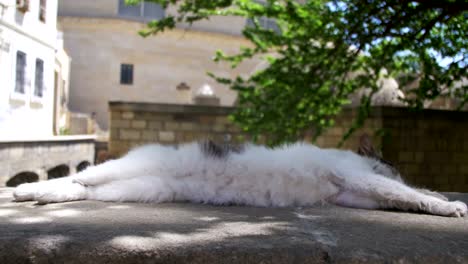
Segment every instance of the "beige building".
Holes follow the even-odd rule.
[[[225,105],[232,105],[237,97],[235,93],[217,83],[206,75],[207,70],[219,75],[232,77],[241,74],[250,74],[256,67],[256,61],[246,62],[233,71],[230,66],[213,63],[212,58],[218,49],[231,53],[237,52],[240,46],[250,45],[241,35],[241,31],[246,25],[247,21],[243,18],[229,17],[214,18],[188,28],[184,25],[178,25],[177,29],[153,37],[143,38],[136,33],[143,28],[148,20],[164,17],[164,11],[154,3],[143,2],[138,6],[125,6],[122,0],[102,0],[98,1],[88,0],[75,1],[71,0],[62,0],[59,4],[59,26],[64,33],[64,46],[73,59],[71,65],[70,91],[69,106],[71,111],[84,113],[95,117],[101,128],[108,130],[108,101],[113,100],[148,102],[193,104],[200,101]],[[206,98],[196,99],[198,94]]]
[[[60,127],[58,121],[66,111],[64,99],[68,88],[68,79],[70,58],[61,46],[60,34],[57,30],[57,0],[28,1],[24,0],[0,0],[0,140],[36,139],[49,137],[59,133]]]

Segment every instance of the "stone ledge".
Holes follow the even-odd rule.
[[[95,141],[97,137],[95,136],[97,135],[71,135],[67,136],[59,136],[41,137],[13,138],[0,138],[0,143],[25,143],[46,142],[57,142],[74,141],[72,142],[81,141]]]
[[[232,113],[235,109],[234,107],[224,106],[193,105],[185,104],[187,105],[179,104],[150,103],[140,102],[132,102],[114,101],[110,101],[109,104],[111,111],[137,111],[152,112],[176,114],[198,114],[221,115],[227,115]]]
[[[182,203],[172,204],[107,203],[88,201],[38,206],[32,202],[22,203],[11,203],[11,188],[0,189],[0,263],[197,263],[468,263],[468,218],[454,218],[386,211],[373,211],[324,206],[305,208],[259,208],[235,206],[214,206]],[[468,201],[468,194],[453,194],[451,198]]]

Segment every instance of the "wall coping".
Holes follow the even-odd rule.
[[[109,107],[111,111],[133,111],[166,113],[195,114],[222,115],[230,114],[234,112],[236,108],[228,106],[211,106],[205,105],[183,104],[172,104],[160,103],[138,102],[111,101],[110,101],[109,103]]]
[[[69,135],[67,136],[56,136],[42,137],[20,138],[0,138],[0,144],[7,143],[37,143],[58,142],[68,142],[89,141],[95,141],[97,137],[95,136],[97,135]]]
[[[151,112],[166,113],[201,114],[224,115],[231,114],[235,111],[236,107],[232,106],[212,106],[189,104],[176,104],[160,103],[142,102],[120,101],[109,101],[109,107],[111,111],[134,111]],[[433,109],[413,110],[407,107],[389,106],[373,106],[371,109],[370,117],[400,117],[408,115],[421,117],[434,116],[442,116],[449,119],[468,119],[468,111],[462,111]],[[358,110],[357,108],[345,107],[342,113],[344,116],[357,114]]]

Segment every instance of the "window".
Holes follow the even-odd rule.
[[[281,34],[281,30],[275,20],[270,18],[264,17],[260,17],[259,19],[258,17],[259,26],[264,29],[273,30],[275,33],[280,34]],[[255,27],[253,20],[249,18],[247,21],[247,27]]]
[[[122,16],[143,19],[143,20],[150,19],[160,19],[164,18],[165,14],[164,15],[164,10],[159,4],[147,1],[142,1],[137,5],[126,5],[124,0],[119,0],[119,8],[118,13]]]
[[[17,51],[16,60],[16,79],[15,92],[23,94],[25,93],[26,79],[26,56],[25,52]]]
[[[129,84],[129,85],[133,84],[133,65],[131,64],[121,64],[120,79],[120,83],[123,84]]]
[[[40,0],[39,15],[39,20],[45,23],[46,21],[46,0]]]
[[[38,97],[42,97],[43,96],[44,86],[44,62],[40,59],[36,59],[36,64],[35,79],[35,83],[34,96]]]

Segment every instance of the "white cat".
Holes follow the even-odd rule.
[[[358,154],[348,151],[333,149],[323,149],[304,143],[299,143],[274,149],[253,145],[248,145],[242,148],[233,148],[217,145],[209,141],[182,145],[177,148],[159,145],[148,145],[136,148],[120,159],[109,161],[68,177],[35,183],[22,184],[14,190],[15,201],[33,200],[44,203],[84,200],[143,202],[157,202],[186,201],[215,204],[238,204],[258,206],[306,206],[322,202],[327,202],[343,206],[370,209],[397,209],[407,211],[416,211],[445,216],[461,217],[467,214],[467,206],[463,202],[457,201],[450,202],[440,194],[422,189],[415,189],[404,184],[398,172],[389,164],[378,157],[368,137],[363,136]]]

